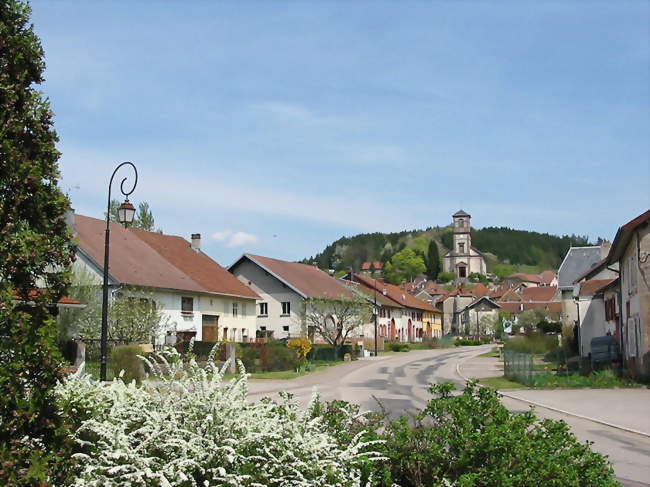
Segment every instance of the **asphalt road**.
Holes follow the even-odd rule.
[[[430,396],[428,392],[429,384],[450,381],[462,387],[464,381],[457,371],[457,366],[467,359],[491,349],[487,347],[464,347],[453,349],[413,351],[347,363],[293,380],[267,380],[249,381],[249,392],[250,398],[277,397],[280,391],[290,392],[301,404],[307,404],[313,393],[317,391],[324,400],[340,399],[361,404],[363,410],[377,410],[381,408],[392,416],[410,414],[423,407]],[[609,456],[614,465],[617,476],[625,486],[650,486],[650,438],[538,407],[537,414],[542,417],[566,421],[580,440],[593,442],[593,449]],[[512,399],[504,398],[504,404],[513,411],[523,411],[529,407],[526,403]]]

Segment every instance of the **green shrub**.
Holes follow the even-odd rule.
[[[451,272],[440,272],[437,277],[437,281],[440,283],[446,283],[452,281],[456,279],[456,274],[455,274]]]
[[[390,351],[399,352],[406,352],[410,351],[410,346],[408,343],[396,342],[391,342],[389,345],[389,349]]]
[[[541,388],[568,387],[577,387],[604,388],[633,386],[634,382],[619,378],[612,370],[608,369],[585,375],[576,374],[566,375],[558,375],[550,373],[536,374],[532,376],[531,386]]]
[[[454,345],[457,346],[477,346],[483,344],[482,340],[479,340],[467,339],[460,338],[455,340]]]
[[[536,333],[531,333],[533,334],[522,336],[518,336],[504,340],[504,349],[524,353],[547,354],[545,353],[553,352],[558,348],[559,344],[557,335],[547,335]]]
[[[110,357],[110,364],[116,377],[120,376],[120,372],[125,371],[121,376],[122,380],[128,383],[134,380],[139,384],[144,377],[144,368],[142,360],[138,358],[138,355],[143,355],[141,348],[137,345],[122,345],[113,348]]]
[[[449,383],[432,386],[430,391],[437,396],[414,418],[403,417],[390,423],[381,437],[387,441],[379,451],[388,460],[377,465],[376,478],[382,479],[379,484],[386,487],[397,484],[403,487],[440,485],[477,486],[530,486],[563,487],[571,486],[612,487],[618,485],[613,475],[613,470],[605,456],[591,451],[589,444],[579,442],[564,421],[538,420],[532,411],[513,413],[503,406],[496,391],[489,388],[480,388],[471,381],[460,396],[453,394],[454,385]]]
[[[260,350],[260,371],[272,371],[295,370],[297,367],[299,362],[294,352],[284,344],[275,340],[271,340],[265,344]]]

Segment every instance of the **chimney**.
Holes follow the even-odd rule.
[[[201,235],[200,233],[196,233],[191,235],[191,248],[197,252],[201,251],[200,250],[201,239]]]
[[[609,241],[605,240],[601,243],[600,248],[600,255],[601,259],[605,259],[608,255],[612,244]]]
[[[77,237],[77,234],[75,226],[75,213],[73,208],[70,208],[68,212],[66,212],[65,216],[65,220],[66,224],[70,230],[70,232],[73,237]]]

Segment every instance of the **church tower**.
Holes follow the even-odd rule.
[[[483,256],[479,251],[472,247],[470,228],[471,215],[464,211],[460,210],[452,215],[453,221],[453,245],[449,252],[444,256],[443,265],[445,272],[451,272],[455,274],[459,280],[464,280],[468,278],[470,274],[475,273],[486,274],[487,269],[485,260]]]
[[[459,278],[466,278],[470,272],[468,272],[471,244],[470,223],[471,215],[462,210],[452,214],[453,222],[453,247],[452,251],[456,256],[456,273]]]

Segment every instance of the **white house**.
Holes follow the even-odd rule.
[[[227,339],[233,341],[247,341],[255,336],[255,304],[259,296],[200,250],[200,234],[193,234],[191,243],[181,237],[123,227],[118,224],[110,223],[110,241],[109,286],[111,299],[122,293],[128,293],[129,287],[144,288],[150,291],[167,319],[168,327],[165,337],[159,337],[161,341],[186,340],[193,337],[198,340],[211,341]],[[80,215],[73,215],[72,227],[78,240],[77,259],[73,267],[87,270],[97,283],[101,285],[103,273],[105,221]]]
[[[650,373],[650,209],[619,228],[611,247],[607,260],[608,264],[618,263],[620,270],[619,282],[620,286],[620,293],[618,302],[621,328],[622,332],[621,341],[623,354],[629,368],[636,373]]]
[[[245,254],[227,269],[240,281],[248,286],[260,297],[256,312],[256,326],[261,335],[274,337],[278,339],[303,335],[310,330],[303,330],[302,315],[304,300],[311,298],[354,298],[354,294],[334,278],[314,266],[249,254]]]
[[[616,330],[615,327],[611,327],[605,319],[605,310],[604,289],[612,283],[615,279],[595,279],[591,280],[586,280],[576,284],[574,290],[574,297],[577,314],[577,324],[579,331],[579,352],[581,356],[586,357],[590,356],[591,352],[591,342],[592,338],[601,337],[609,334],[613,336]]]

